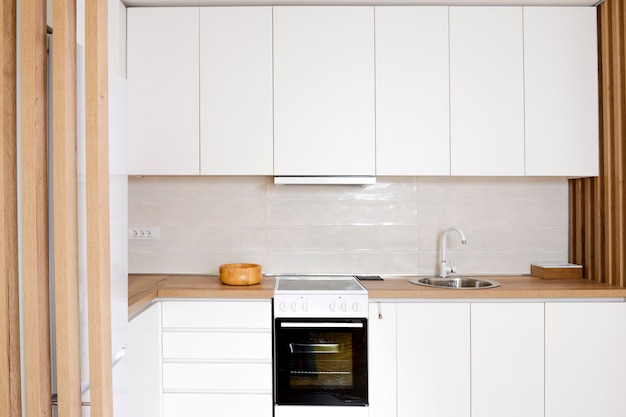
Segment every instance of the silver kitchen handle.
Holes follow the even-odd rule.
[[[341,352],[339,343],[290,343],[289,345],[290,353],[321,354],[335,354]]]
[[[306,322],[281,322],[280,324],[281,328],[335,328],[363,328],[363,323],[345,323],[323,322],[318,323]]]

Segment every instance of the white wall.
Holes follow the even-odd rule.
[[[456,234],[448,239],[451,258],[455,258],[459,273],[476,274],[510,274],[529,273],[532,262],[566,262],[568,255],[568,186],[565,178],[378,177],[378,184],[366,186],[276,186],[269,177],[145,177],[129,179],[129,223],[131,227],[156,226],[160,228],[160,240],[129,241],[129,273],[217,273],[219,264],[231,262],[252,262],[262,264],[264,273],[365,273],[396,274],[435,273],[437,265],[440,232],[447,226],[458,225],[465,231],[468,243],[462,246]]]

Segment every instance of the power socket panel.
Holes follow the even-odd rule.
[[[133,227],[128,229],[128,240],[155,240],[159,239],[159,227]]]

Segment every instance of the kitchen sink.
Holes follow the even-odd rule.
[[[499,282],[491,280],[477,278],[459,277],[448,277],[444,278],[436,277],[419,277],[415,278],[412,278],[408,281],[414,284],[431,287],[458,289],[483,289],[494,288],[500,286]]]

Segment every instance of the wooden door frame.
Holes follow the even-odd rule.
[[[5,405],[4,415],[11,417],[21,417],[21,379],[20,356],[19,301],[18,223],[17,218],[17,130],[16,107],[17,103],[16,86],[16,0],[0,0],[0,403]]]
[[[24,330],[25,380],[24,396],[26,415],[47,417],[51,415],[49,284],[48,204],[47,121],[47,37],[46,0],[22,0],[21,5],[21,144],[21,189],[22,235],[21,240],[22,254]]]

